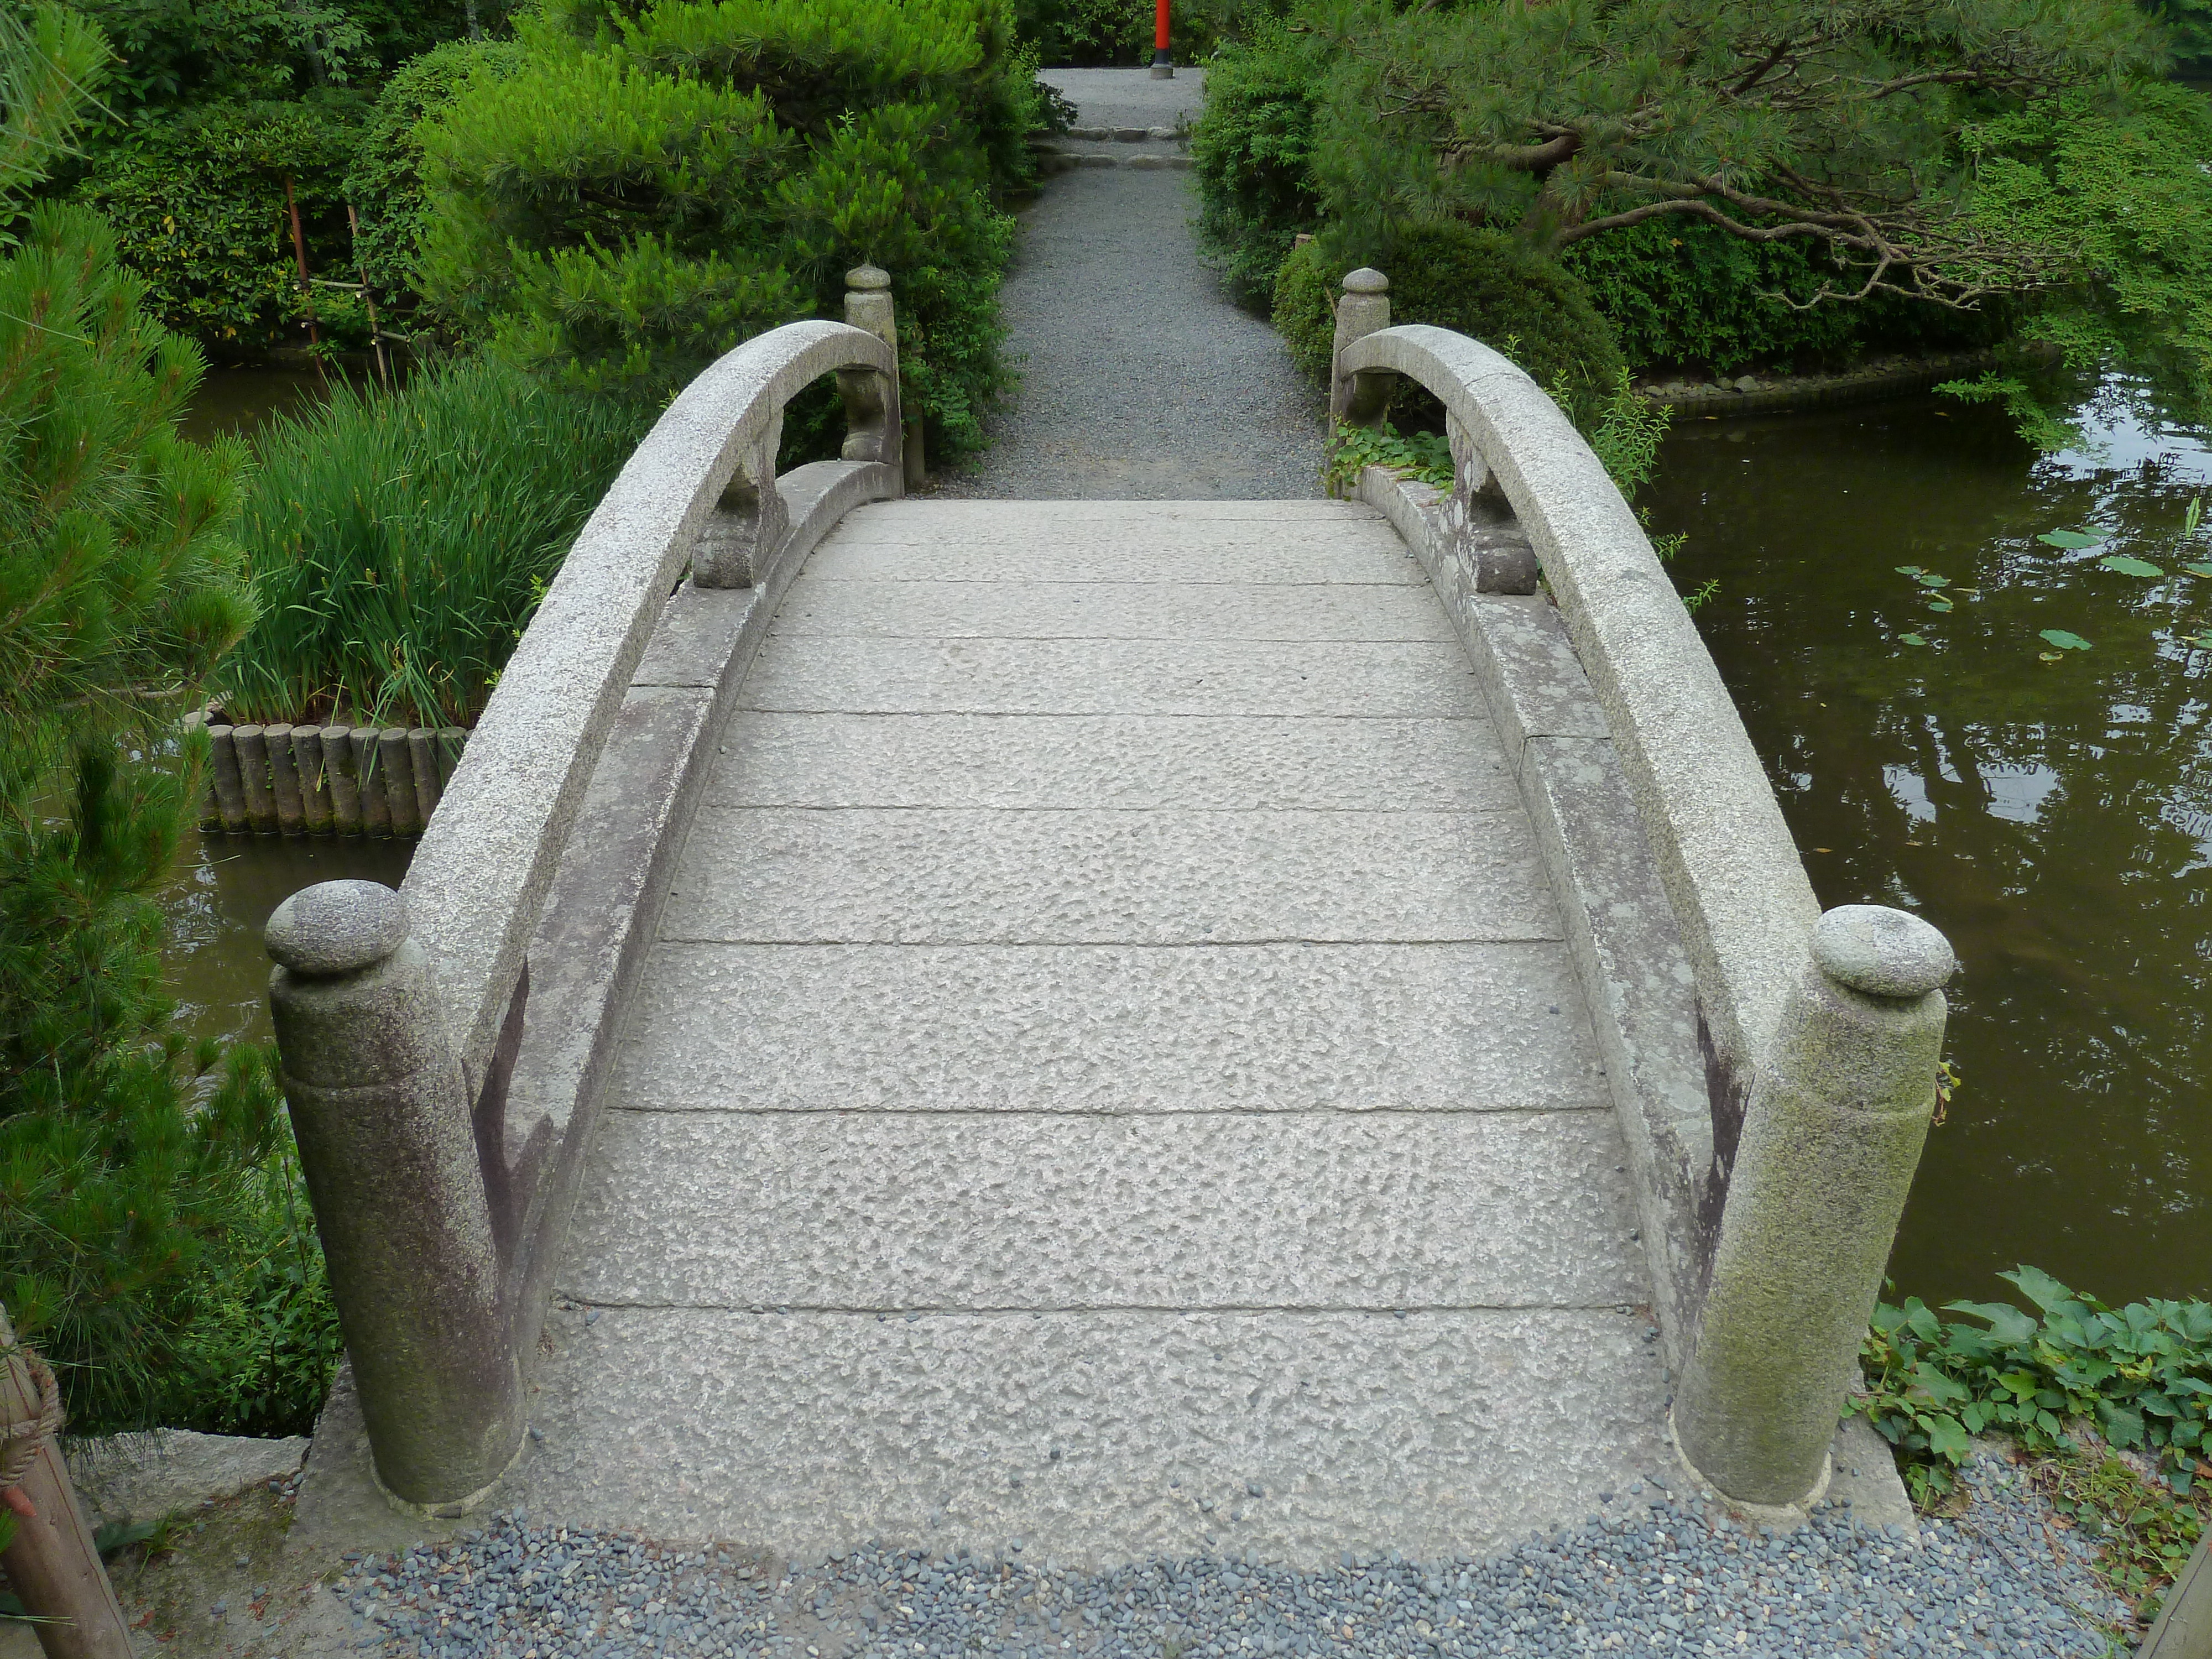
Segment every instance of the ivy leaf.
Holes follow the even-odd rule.
[[[2008,1346],[2018,1346],[2033,1339],[2038,1322],[2031,1316],[2011,1304],[1958,1301],[1947,1304],[1945,1311],[1968,1313],[1988,1322],[1996,1340]],[[1997,1379],[2024,1396],[2033,1392],[2035,1385],[2031,1382],[2024,1389],[2016,1387],[2004,1376]],[[2007,1375],[2016,1377],[2023,1373],[2014,1372]]]
[[[2091,642],[2078,635],[2065,629],[2050,629],[2040,630],[2039,636],[2051,645],[2063,650],[2086,651],[2091,649]]]
[[[1971,1439],[1960,1422],[1948,1414],[1922,1419],[1929,1435],[1930,1449],[1954,1463],[1961,1462],[1971,1449]]]
[[[2100,532],[2089,533],[2078,531],[2062,530],[2039,534],[2036,539],[2045,544],[2064,550],[2075,550],[2094,547],[2101,544],[2106,537]]]
[[[2120,574],[2145,578],[2162,577],[2166,574],[2162,568],[2145,561],[2130,556],[2115,555],[2103,556],[2098,562],[2101,568]]]
[[[2142,1413],[2125,1407],[2100,1399],[2095,1401],[2095,1411],[2109,1440],[2116,1446],[2124,1449],[2136,1447],[2143,1443],[2145,1431]]]

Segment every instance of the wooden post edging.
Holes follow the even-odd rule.
[[[208,785],[201,817],[202,829],[211,832],[414,837],[422,833],[470,736],[463,728],[209,724],[205,726],[210,747]]]
[[[2212,1527],[2208,1527],[2166,1596],[2160,1612],[2137,1654],[2137,1659],[2212,1659]]]
[[[0,1486],[17,1531],[0,1557],[48,1659],[132,1659],[127,1623],[75,1495],[55,1435],[58,1418],[45,1392],[53,1387],[52,1376],[17,1342],[4,1309],[0,1309],[0,1437],[17,1428],[15,1437],[0,1438]],[[20,1465],[20,1477],[8,1477]]]

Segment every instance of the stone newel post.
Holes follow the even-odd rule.
[[[502,1279],[464,1076],[433,992],[426,954],[409,936],[402,896],[371,881],[325,882],[294,895],[272,915],[264,938],[274,959],[271,1000],[287,1099],[381,1486],[404,1507],[455,1516],[480,1502],[520,1451],[526,1424],[520,1361],[510,1340]]]
[[[1343,280],[1343,292],[1336,306],[1331,377],[1331,416],[1353,425],[1373,426],[1383,420],[1397,376],[1388,371],[1368,371],[1348,376],[1340,369],[1341,352],[1352,342],[1391,326],[1388,279],[1381,271],[1364,267],[1348,273]]]
[[[1676,1435],[1687,1462],[1723,1494],[1746,1503],[1781,1507],[1815,1497],[1933,1111],[1947,1006],[1942,990],[1957,965],[1943,934],[1920,919],[1887,907],[1853,905],[1828,911],[1814,927],[1810,959],[1753,1086],[1731,1176],[1708,1292],[1674,1409]]]
[[[900,463],[906,487],[918,487],[926,478],[921,418],[917,415],[901,422],[896,381],[886,390],[870,384],[877,378],[862,371],[841,371],[849,427],[857,435],[874,416],[887,416],[890,449],[882,453],[860,453],[866,443],[849,436],[843,453],[846,459],[874,459]],[[862,265],[846,273],[845,322],[875,335],[897,354],[898,342],[890,275],[874,265]]]

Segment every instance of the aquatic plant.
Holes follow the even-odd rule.
[[[364,720],[442,726],[472,720],[577,532],[640,435],[638,415],[599,400],[555,392],[514,370],[481,360],[434,369],[391,397],[339,387],[326,405],[302,417],[280,417],[267,432],[240,526],[259,617],[220,672],[221,700],[233,719],[302,720],[343,709]]]

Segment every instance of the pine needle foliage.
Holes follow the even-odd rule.
[[[564,386],[653,408],[748,335],[803,317],[838,313],[845,270],[867,261],[891,271],[898,300],[907,408],[928,420],[933,452],[980,447],[979,416],[1008,384],[998,352],[997,283],[1011,252],[1011,224],[998,199],[1030,177],[1025,137],[1044,123],[1032,58],[1015,50],[1006,0],[676,0],[631,10],[586,0],[558,0],[517,27],[525,62],[506,77],[473,76],[423,125],[425,203],[422,290],[460,334],[486,340],[496,356]]]
[[[160,915],[152,899],[197,805],[199,756],[169,734],[251,613],[229,529],[242,449],[196,447],[177,435],[177,417],[203,371],[197,349],[149,320],[105,223],[82,208],[47,203],[22,212],[0,268],[0,1294],[20,1334],[54,1361],[79,1431],[144,1425],[178,1387],[193,1280],[237,1219],[242,1188],[272,1141],[277,1097],[257,1054],[223,1065],[173,1031],[159,969]],[[21,191],[62,155],[107,53],[97,33],[58,8],[33,8],[27,20],[0,20],[0,182]]]

